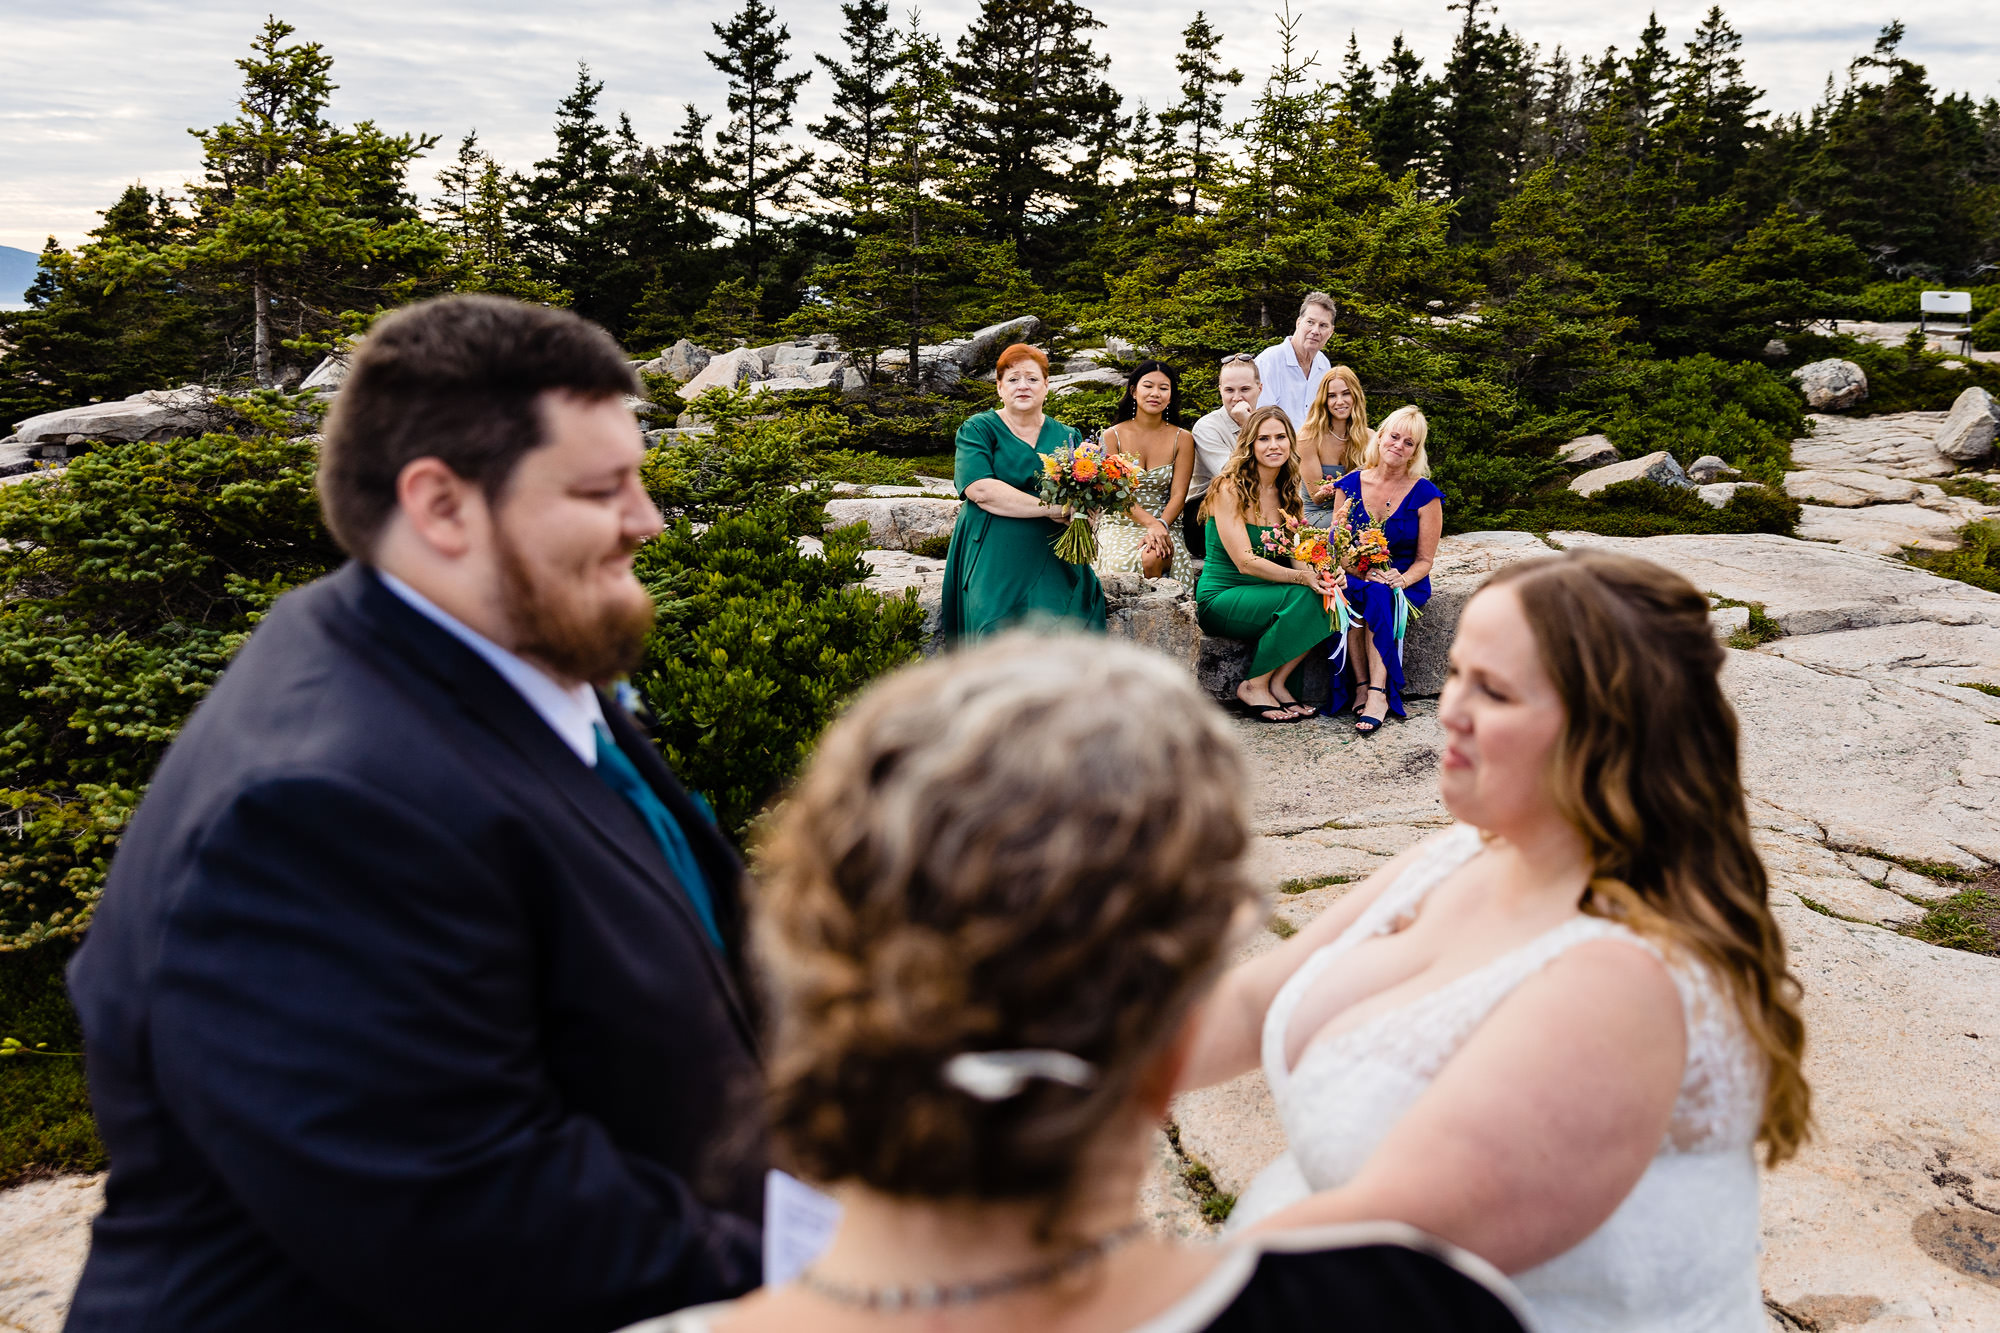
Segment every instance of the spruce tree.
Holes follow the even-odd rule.
[[[833,86],[832,111],[810,127],[812,133],[835,150],[833,156],[822,160],[823,169],[814,186],[823,198],[839,202],[851,196],[861,202],[854,224],[863,227],[875,211],[874,186],[896,70],[897,32],[889,25],[886,0],[849,0],[840,7],[846,21],[842,36],[850,59],[845,64],[824,52],[814,58],[824,68]]]
[[[1185,214],[1192,216],[1201,211],[1201,191],[1210,185],[1216,173],[1222,127],[1224,87],[1240,86],[1244,75],[1237,69],[1224,69],[1218,53],[1222,35],[1209,22],[1200,9],[1183,31],[1183,48],[1175,63],[1182,80],[1179,101],[1159,116],[1160,128],[1177,136],[1184,131],[1187,136],[1184,157]]]
[[[1442,106],[1438,124],[1438,178],[1443,189],[1457,204],[1453,225],[1454,237],[1483,236],[1511,187],[1508,138],[1507,95],[1514,66],[1505,33],[1496,34],[1480,15],[1482,0],[1465,0],[1447,7],[1465,14],[1442,80]]]
[[[188,188],[195,213],[188,242],[160,249],[155,258],[220,292],[233,306],[233,318],[247,328],[252,376],[261,387],[277,383],[280,345],[307,359],[321,354],[340,337],[357,332],[374,312],[440,287],[447,275],[449,248],[440,234],[422,219],[405,183],[409,165],[437,142],[435,136],[387,136],[368,121],[344,131],[324,116],[332,93],[331,59],[316,42],[290,42],[294,28],[272,17],[252,43],[252,54],[236,62],[246,77],[236,120],[191,134],[203,145],[203,178]]]
[[[963,163],[979,173],[975,198],[988,240],[1019,243],[1035,228],[1069,213],[1079,191],[1072,158],[1115,112],[1120,98],[1102,79],[1108,60],[1093,48],[1088,34],[1103,27],[1077,0],[982,0],[978,17],[960,39],[948,71],[960,102],[946,126]]]
[[[1740,37],[1717,7],[1711,7],[1692,39],[1684,45],[1684,56],[1675,70],[1666,116],[1661,132],[1673,176],[1697,196],[1731,189],[1762,133],[1758,123],[1766,113],[1753,109],[1763,93],[1744,81]]]
[[[723,50],[705,53],[708,61],[728,79],[727,106],[731,119],[717,137],[715,160],[725,185],[720,197],[723,210],[745,222],[745,254],[751,286],[757,285],[761,260],[759,228],[765,208],[783,209],[796,201],[803,173],[811,166],[812,155],[792,149],[780,137],[791,126],[798,89],[810,79],[810,70],[783,73],[790,33],[763,0],[744,0],[742,10],[727,24],[710,24]]]
[[[1380,68],[1389,79],[1389,87],[1363,124],[1371,139],[1377,163],[1393,178],[1415,172],[1417,187],[1428,192],[1435,188],[1438,146],[1439,84],[1422,73],[1423,61],[1398,32]]]
[[[516,253],[509,217],[519,194],[519,185],[490,154],[479,147],[476,129],[466,134],[451,165],[439,171],[437,178],[440,193],[431,210],[439,228],[450,241],[454,266],[452,284],[462,291],[489,291],[543,304],[568,304],[571,294],[537,278]]]
[[[819,267],[810,275],[821,302],[794,317],[798,325],[836,334],[844,345],[870,361],[885,347],[902,346],[910,388],[923,389],[918,349],[925,342],[1003,307],[1014,314],[1039,296],[1017,262],[1012,242],[993,243],[980,237],[986,219],[971,202],[985,185],[982,167],[961,162],[945,132],[958,109],[943,46],[935,36],[915,28],[906,34],[884,130],[880,168],[873,186],[879,225],[857,238],[852,259]]]
[[[1350,30],[1349,42],[1342,62],[1340,83],[1342,107],[1363,126],[1368,125],[1379,102],[1375,84],[1375,70],[1364,60],[1355,31]]]

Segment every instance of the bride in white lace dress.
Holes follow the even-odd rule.
[[[1706,599],[1682,579],[1644,561],[1590,551],[1511,565],[1466,607],[1441,703],[1440,795],[1459,823],[1400,855],[1279,949],[1236,968],[1207,1009],[1182,1086],[1205,1086],[1262,1064],[1290,1145],[1239,1201],[1232,1226],[1299,1225],[1381,1218],[1411,1223],[1482,1256],[1513,1276],[1544,1333],[1760,1331],[1757,1144],[1774,1163],[1796,1150],[1810,1123],[1796,994],[1744,813],[1734,717],[1716,681],[1723,655],[1708,625]]]

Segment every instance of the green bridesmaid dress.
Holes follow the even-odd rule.
[[[1244,673],[1246,678],[1260,676],[1309,652],[1334,633],[1320,594],[1300,585],[1276,583],[1238,570],[1219,534],[1215,518],[1204,524],[1206,556],[1196,590],[1198,622],[1204,633],[1254,643],[1251,660]],[[1267,527],[1248,525],[1250,550],[1257,551]]]
[[[1056,557],[1053,547],[1067,525],[1050,519],[999,517],[965,499],[958,514],[947,557],[941,612],[941,633],[947,643],[975,640],[1022,622],[1061,621],[1102,632],[1106,625],[1106,601],[1098,576],[1090,567],[1071,564]],[[1035,496],[1039,490],[1044,455],[1080,439],[1076,430],[1046,416],[1033,448],[1017,437],[996,412],[990,410],[968,420],[957,434],[954,484],[961,497],[975,481],[992,477]]]

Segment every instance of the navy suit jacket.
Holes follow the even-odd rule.
[[[83,1029],[93,1104],[112,1170],[68,1327],[76,1331],[416,1329],[604,1329],[756,1285],[762,1170],[755,1025],[741,971],[740,863],[619,708],[605,707],[613,735],[680,821],[711,883],[727,950],[718,955],[639,816],[477,655],[397,598],[364,566],[354,564],[279,601],[168,752],[118,849],[93,925],[68,974]]]

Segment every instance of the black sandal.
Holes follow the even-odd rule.
[[[1267,725],[1286,725],[1302,720],[1299,716],[1292,713],[1281,704],[1255,704],[1236,696],[1231,699],[1228,706],[1236,713]],[[1275,712],[1278,716],[1265,716]]]
[[[1293,713],[1294,716],[1303,719],[1310,718],[1318,714],[1319,708],[1315,705],[1298,700],[1278,700],[1278,707]],[[1273,698],[1277,697],[1273,690]]]
[[[1383,726],[1386,720],[1386,709],[1384,717],[1376,717],[1363,713],[1354,725],[1356,732],[1364,736],[1373,734]],[[1388,696],[1384,687],[1369,686],[1364,693],[1381,693],[1386,700]]]

